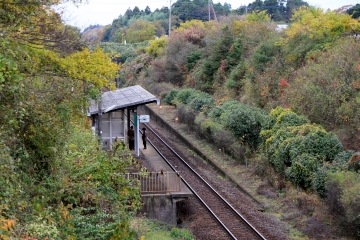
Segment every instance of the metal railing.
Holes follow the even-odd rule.
[[[161,171],[159,172],[137,173],[127,173],[127,178],[130,179],[136,179],[141,182],[140,183],[140,188],[142,193],[158,193],[179,192],[180,190],[180,181],[181,179],[179,173],[175,172],[165,172]]]

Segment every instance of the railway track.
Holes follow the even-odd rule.
[[[168,163],[174,170],[180,172],[183,181],[194,194],[204,207],[212,216],[226,234],[229,239],[266,239],[259,230],[240,213],[238,206],[234,206],[226,199],[227,197],[209,183],[206,179],[193,163],[185,157],[180,155],[177,150],[163,139],[165,138],[148,124],[144,124],[148,131],[149,142]],[[239,198],[246,197],[244,193],[244,196],[238,196]]]

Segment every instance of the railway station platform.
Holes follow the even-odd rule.
[[[150,143],[151,142],[147,142],[147,149],[143,149],[142,141],[140,137],[139,141],[140,151],[140,157],[135,157],[140,161],[142,165],[148,169],[149,175],[141,180],[141,195],[143,203],[143,208],[141,212],[146,214],[147,217],[159,220],[171,225],[176,225],[178,220],[177,213],[177,203],[186,200],[193,195],[190,190],[180,178],[181,174],[174,171],[162,158]],[[135,156],[135,151],[132,152]]]
[[[142,146],[142,141],[140,137],[139,141],[140,151],[142,156],[140,160],[143,166],[147,168],[149,172],[155,173],[160,175],[162,171],[163,173],[164,174],[169,173],[171,174],[176,172],[165,162],[165,161],[158,153],[148,141],[147,144],[147,149],[143,149]],[[180,186],[179,191],[171,191],[171,193],[166,194],[170,194],[174,196],[190,196],[193,194],[192,193],[182,180],[180,178]],[[181,171],[180,173],[180,177],[181,175]],[[165,193],[161,193],[159,194],[163,194]],[[170,188],[173,189],[175,188]]]

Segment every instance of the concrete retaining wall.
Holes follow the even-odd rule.
[[[187,198],[174,198],[170,195],[145,195],[141,197],[144,204],[144,205],[141,212],[147,214],[145,215],[149,218],[156,219],[170,225],[176,226],[177,222],[177,212],[176,203],[179,201],[185,200]]]

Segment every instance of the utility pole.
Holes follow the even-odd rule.
[[[217,22],[217,18],[213,5],[212,1],[211,3],[211,7],[213,12],[215,22],[216,20]]]
[[[210,0],[208,0],[208,20],[210,21],[211,20],[210,11]]]
[[[169,34],[168,34],[170,38],[171,30],[171,0],[170,0],[169,13]]]
[[[212,11],[214,16],[214,20],[217,21],[217,19],[216,14],[214,9],[212,0],[208,0],[208,20],[211,21],[211,11]]]

